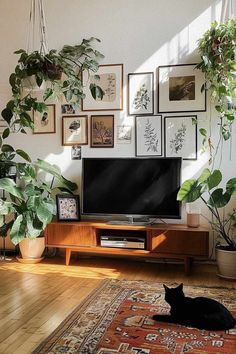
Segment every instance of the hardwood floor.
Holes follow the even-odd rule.
[[[191,276],[185,276],[182,264],[169,264],[149,263],[142,261],[130,261],[126,259],[93,257],[89,258],[72,259],[70,267],[64,265],[65,259],[61,257],[56,258],[46,259],[41,263],[33,265],[21,264],[14,260],[10,261],[0,261],[0,354],[28,354],[46,337],[50,334],[71,311],[76,306],[96,287],[102,279],[107,278],[143,280],[148,280],[162,282],[182,282],[186,284],[221,286],[232,288],[236,288],[236,282],[223,280],[217,277],[215,265],[194,265]]]

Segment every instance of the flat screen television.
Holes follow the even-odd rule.
[[[180,186],[181,174],[181,158],[83,158],[82,165],[82,214],[86,215],[107,216],[151,217],[156,218],[175,218],[177,219],[181,217],[180,204],[176,199],[178,190]]]

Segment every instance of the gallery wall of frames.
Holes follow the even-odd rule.
[[[197,63],[192,64],[184,64],[159,66],[155,72],[137,72],[124,74],[124,64],[111,64],[101,65],[97,74],[100,76],[99,84],[104,92],[103,99],[94,100],[88,88],[90,84],[96,82],[96,76],[84,77],[82,82],[86,82],[85,91],[86,97],[83,101],[81,107],[66,103],[60,106],[62,136],[61,141],[62,146],[71,146],[71,160],[81,159],[83,146],[87,145],[91,148],[114,148],[115,144],[131,144],[134,139],[135,151],[135,156],[181,157],[185,160],[197,160],[198,156],[197,141],[198,112],[206,112],[206,93],[200,89],[204,83],[204,74],[196,68]],[[56,134],[56,104],[49,104],[47,111],[39,115],[35,114],[33,118],[35,123],[34,134]],[[117,124],[113,111],[121,111],[125,109],[128,116],[133,116],[133,125],[123,125]],[[127,88],[127,99],[124,101],[124,82]],[[116,132],[116,140],[113,133]],[[154,78],[156,83],[154,88]]]

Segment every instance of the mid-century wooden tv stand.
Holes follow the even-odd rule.
[[[94,220],[73,222],[62,222],[54,221],[49,224],[46,231],[46,246],[51,247],[66,248],[66,265],[69,265],[72,251],[94,254],[98,254],[124,256],[131,256],[151,258],[163,258],[180,259],[184,260],[185,269],[185,273],[189,275],[191,263],[194,257],[208,258],[208,253],[209,233],[207,229],[202,227],[196,228],[191,228],[181,224],[158,224],[141,226],[133,225],[111,225],[101,221]],[[100,235],[109,235],[109,233],[116,236],[134,234],[138,236],[145,237],[145,249],[132,249],[105,247],[100,247]]]

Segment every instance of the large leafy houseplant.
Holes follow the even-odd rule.
[[[218,241],[217,246],[226,250],[236,251],[236,210],[235,206],[229,213],[225,213],[225,207],[229,205],[232,197],[236,195],[236,178],[231,178],[226,184],[225,188],[219,187],[222,180],[222,173],[218,170],[211,171],[205,168],[199,178],[186,180],[182,185],[177,196],[178,200],[188,203],[191,203],[199,199],[204,203],[210,212],[211,217],[208,219],[213,231],[215,231],[218,237]]]
[[[221,23],[213,22],[209,30],[206,31],[200,39],[198,45],[199,52],[201,56],[201,62],[196,66],[205,73],[206,79],[206,83],[202,90],[207,89],[210,93],[212,98],[215,103],[215,108],[219,113],[219,121],[220,133],[224,140],[228,140],[231,135],[231,126],[235,119],[236,109],[236,65],[235,61],[236,51],[236,19],[229,19],[227,22]],[[207,134],[206,130],[202,128],[201,132],[206,141]]]
[[[11,128],[17,124],[21,132],[25,133],[25,127],[33,128],[33,124],[31,116],[32,109],[41,113],[47,109],[45,102],[50,98],[64,97],[67,102],[72,102],[80,105],[81,101],[85,96],[83,92],[82,72],[87,70],[89,74],[96,73],[99,67],[99,62],[104,56],[97,50],[93,48],[93,43],[101,40],[92,37],[89,39],[83,39],[81,44],[72,46],[66,45],[59,51],[53,49],[46,54],[36,51],[29,53],[22,49],[16,51],[15,53],[20,55],[17,66],[14,71],[10,76],[9,81],[12,92],[12,97],[2,112],[2,116]],[[44,81],[47,85],[43,91],[43,101],[38,101],[32,89],[25,92],[24,87],[26,80],[34,76],[37,86],[40,87]],[[91,94],[95,100],[98,96],[102,100],[104,92],[99,86],[94,83],[90,85]],[[99,76],[95,74],[95,79],[99,80]]]
[[[33,239],[41,235],[56,213],[55,194],[58,188],[63,191],[72,192],[77,188],[76,184],[66,179],[62,176],[59,168],[44,161],[38,159],[36,163],[15,163],[17,174],[16,181],[10,178],[0,178],[0,188],[10,197],[6,200],[0,199],[0,234],[5,237],[10,229],[10,236],[12,241],[15,245],[19,243],[25,238]],[[45,183],[45,178],[40,176],[43,172],[48,174],[52,177],[50,183]],[[13,219],[7,220],[12,214]]]

